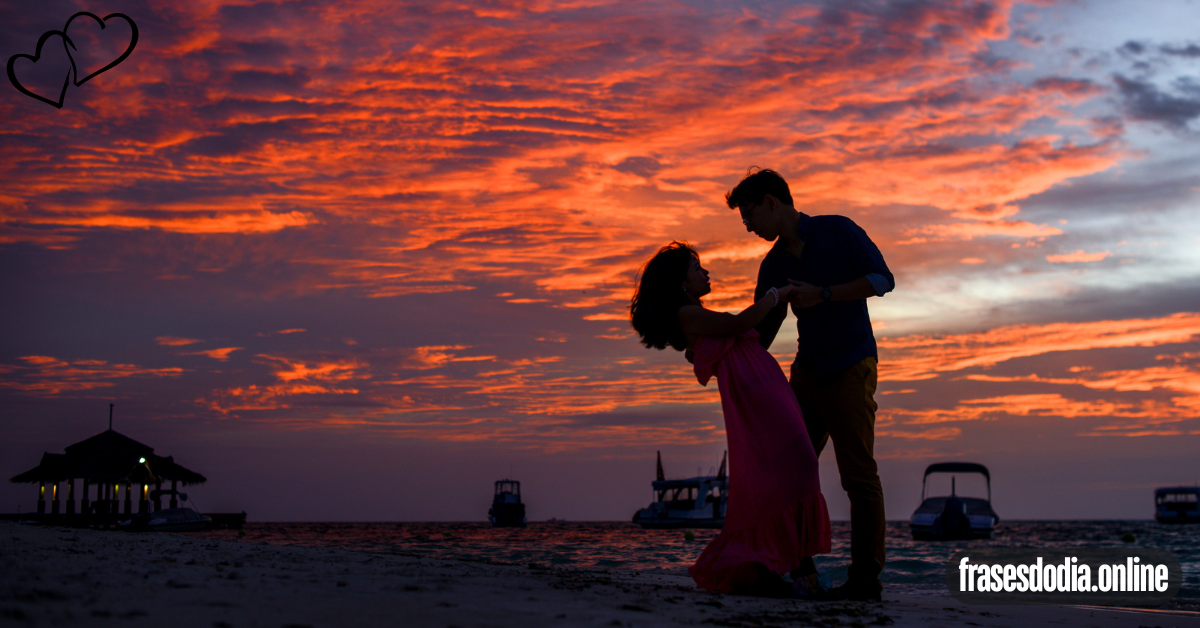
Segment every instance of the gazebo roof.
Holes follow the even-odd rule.
[[[150,483],[161,479],[177,481],[184,485],[204,483],[207,478],[176,463],[171,456],[163,457],[155,455],[152,448],[110,429],[97,435],[65,448],[66,454],[44,453],[41,461],[37,467],[14,477],[9,481],[17,483],[57,482],[76,478],[104,482]]]

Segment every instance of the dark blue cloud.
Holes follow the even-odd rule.
[[[1200,116],[1200,95],[1189,97],[1176,96],[1162,91],[1151,82],[1127,77],[1117,74],[1113,79],[1118,91],[1126,115],[1134,120],[1158,123],[1174,131],[1185,131],[1192,120]]]

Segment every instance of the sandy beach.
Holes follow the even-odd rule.
[[[820,603],[714,595],[697,590],[688,578],[605,570],[582,570],[353,552],[247,542],[215,541],[170,534],[109,532],[0,523],[0,624],[16,626],[165,626],[220,628],[259,626],[286,628],[339,626],[466,627],[549,626],[983,626],[1200,627],[1200,612],[1179,601],[1161,609],[1116,609],[1055,606],[968,606],[948,597],[884,593],[884,603]]]

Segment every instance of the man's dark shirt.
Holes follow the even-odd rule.
[[[895,281],[879,250],[863,230],[849,218],[835,215],[811,217],[801,212],[796,232],[805,244],[800,260],[785,251],[783,239],[779,238],[761,264],[755,294],[756,302],[772,287],[783,287],[792,279],[823,287],[848,283],[873,273],[882,276],[893,290]],[[792,310],[797,317],[799,337],[796,364],[805,370],[826,373],[841,371],[868,357],[878,357],[876,344],[869,318],[866,299],[853,301],[823,302],[809,308]],[[756,328],[763,346],[769,348],[786,316],[786,308],[782,304],[770,312]]]

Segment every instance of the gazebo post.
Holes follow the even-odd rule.
[[[155,499],[155,505],[154,507],[155,511],[162,510],[161,497],[161,493],[157,493]],[[156,491],[161,491],[162,481],[161,479],[156,479]],[[174,496],[172,496],[172,500],[174,500]]]
[[[74,490],[75,478],[69,478],[67,481],[67,491],[66,510],[66,514],[71,515],[75,515],[75,507]]]
[[[132,504],[131,495],[132,483],[127,481],[125,484],[124,511],[124,514],[132,514]]]
[[[177,480],[172,479],[171,484],[171,490],[172,490],[170,502],[170,508],[178,508]]]
[[[90,498],[89,494],[90,488],[90,482],[88,478],[84,478],[82,485],[82,498],[80,506],[81,514],[88,515],[90,514]]]
[[[45,514],[45,482],[41,481],[39,484],[39,492],[37,504],[37,514]]]
[[[59,485],[57,481],[55,481],[52,486],[52,494],[51,515],[58,515],[60,512],[60,504],[58,490]]]
[[[138,514],[146,514],[149,508],[148,491],[148,484],[142,483],[142,489],[138,507]]]

